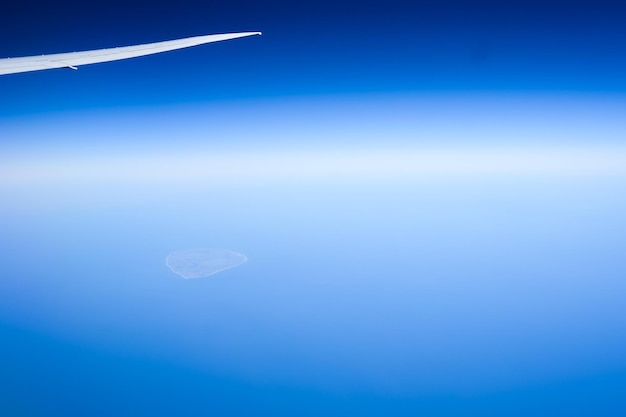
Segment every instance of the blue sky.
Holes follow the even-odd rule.
[[[444,1],[438,2],[367,1],[265,2],[228,1],[134,2],[109,1],[81,2],[53,2],[12,2],[2,10],[0,33],[3,56],[18,56],[125,45],[211,33],[258,30],[265,32],[262,38],[244,39],[115,64],[91,66],[79,72],[60,71],[4,77],[0,81],[3,93],[0,115],[76,109],[214,101],[224,99],[333,94],[337,93],[486,91],[509,92],[584,92],[623,93],[626,87],[626,57],[624,53],[626,8],[620,1],[581,2],[527,1],[491,2]]]

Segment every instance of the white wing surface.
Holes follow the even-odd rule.
[[[160,42],[130,46],[86,51],[14,58],[8,58],[0,59],[0,75],[57,68],[66,68],[77,69],[77,66],[125,59],[195,46],[203,44],[261,34],[261,32],[242,32],[199,36]]]

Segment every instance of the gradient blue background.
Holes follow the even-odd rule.
[[[599,173],[597,169],[567,170],[556,161],[550,173],[530,167],[522,172],[460,173],[443,166],[444,175],[405,175],[386,165],[386,175],[347,173],[326,172],[319,154],[347,155],[364,150],[400,156],[407,150],[468,152],[473,149],[525,150],[615,149],[619,161],[626,133],[626,8],[619,2],[346,2],[212,2],[9,2],[0,12],[0,56],[19,56],[126,45],[220,32],[263,31],[264,35],[120,62],[0,77],[0,261],[0,416],[171,416],[263,416],[267,415],[336,416],[618,416],[626,413],[626,226],[626,175]],[[301,156],[313,173],[273,177],[267,164],[243,169],[240,177],[177,177],[179,165],[150,166],[151,158],[184,160],[200,153],[266,159],[284,153]],[[164,266],[168,251],[214,245],[246,253],[250,262],[203,280],[182,281]],[[121,178],[112,175],[124,168],[121,160],[132,165]],[[60,170],[60,176],[49,178],[48,165]]]
[[[59,1],[55,3],[26,1],[8,3],[1,16],[2,56],[19,56],[124,45],[210,33],[263,30],[264,37],[188,50],[112,66],[97,66],[81,72],[63,71],[15,76],[3,80],[3,95],[14,99],[2,102],[2,114],[95,107],[156,104],[289,95],[406,91],[516,91],[625,92],[626,74],[624,7],[620,1],[553,1],[467,2],[463,1],[407,2],[393,1],[281,2],[210,1],[152,2],[102,1],[88,2]]]

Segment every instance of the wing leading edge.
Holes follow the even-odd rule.
[[[241,32],[239,33],[231,33],[199,36],[167,41],[121,47],[78,52],[64,53],[25,57],[0,59],[0,75],[57,68],[68,68],[75,69],[79,66],[90,64],[119,60],[148,55],[215,42],[256,35],[260,36],[261,32]]]

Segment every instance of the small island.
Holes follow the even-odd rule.
[[[240,253],[226,249],[212,248],[196,248],[198,249],[178,250],[170,253],[166,258],[166,264],[170,269],[173,272],[185,279],[195,279],[210,276],[219,272],[239,265],[247,261],[247,257]]]

